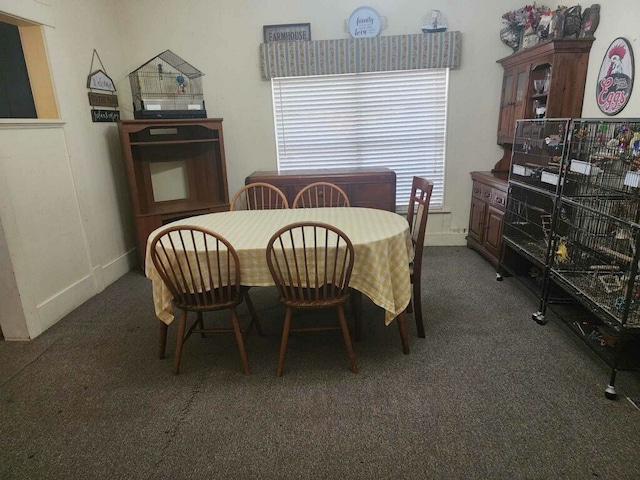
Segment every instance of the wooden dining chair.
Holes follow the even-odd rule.
[[[330,225],[318,222],[298,222],[283,227],[272,236],[267,245],[267,258],[268,266],[279,292],[279,300],[286,308],[277,372],[278,376],[282,376],[286,350],[290,332],[311,331],[342,330],[344,340],[352,372],[357,373],[358,369],[351,341],[344,311],[344,305],[349,298],[349,284],[354,261],[354,248],[349,238],[339,229]],[[291,328],[293,309],[317,309],[320,308],[336,308],[340,327],[317,327]]]
[[[261,336],[262,330],[252,302],[241,283],[239,258],[233,246],[223,237],[204,228],[193,226],[175,226],[166,229],[158,233],[151,242],[151,256],[154,266],[173,297],[174,305],[182,311],[179,320],[174,362],[173,373],[178,375],[183,345],[193,333],[200,333],[202,337],[210,333],[234,333],[245,375],[250,373],[244,343],[244,338],[254,324]],[[229,309],[233,328],[204,328],[203,312]],[[247,303],[252,319],[245,331],[240,328],[236,308],[243,300]],[[168,325],[160,320],[159,347],[159,357],[164,358]],[[196,312],[197,318],[187,330],[187,312]]]
[[[414,176],[413,178],[408,211],[407,218],[410,228],[411,236],[414,249],[414,256],[413,260],[410,264],[410,276],[413,289],[412,295],[412,299],[407,310],[415,312],[415,318],[418,336],[425,339],[425,332],[422,314],[421,291],[421,282],[422,260],[426,228],[429,210],[429,205],[434,183],[422,177]]]
[[[298,192],[293,202],[292,208],[306,208],[329,207],[349,207],[350,203],[347,195],[343,189],[336,185],[328,182],[316,182],[308,185]]]
[[[230,210],[255,210],[278,209],[285,209],[289,208],[288,202],[283,192],[276,187],[270,184],[261,182],[257,182],[246,185],[236,192],[230,203]]]

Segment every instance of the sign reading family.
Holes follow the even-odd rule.
[[[626,105],[629,100],[632,91],[634,71],[634,60],[631,46],[625,38],[620,37],[614,40],[608,48],[601,65],[596,88],[596,98],[598,106],[603,113],[612,116],[618,114]]]
[[[360,7],[353,12],[349,18],[348,23],[349,32],[353,38],[365,38],[376,37],[382,29],[382,22],[381,18],[373,8],[369,7]]]
[[[287,41],[310,41],[311,39],[310,23],[304,23],[300,24],[267,25],[263,26],[263,31],[264,43]]]

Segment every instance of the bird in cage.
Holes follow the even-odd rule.
[[[183,75],[176,75],[176,80],[178,84],[178,88],[177,93],[186,93],[186,89],[187,83]]]
[[[568,261],[569,257],[567,245],[565,237],[561,237],[559,240],[555,255],[557,263],[564,263]]]

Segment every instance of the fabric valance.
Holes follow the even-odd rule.
[[[329,40],[264,43],[260,45],[261,69],[263,81],[276,77],[304,76],[436,68],[460,68],[461,31],[448,32],[356,38]]]

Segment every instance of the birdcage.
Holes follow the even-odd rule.
[[[591,307],[599,312],[601,318],[626,327],[640,328],[640,279],[637,274],[640,260],[640,120],[573,119],[571,123],[569,144],[557,219],[555,255],[551,268],[554,275]]]
[[[573,119],[571,129],[571,136],[567,158],[567,167],[562,192],[563,197],[602,213],[627,222],[640,223],[640,123],[639,119],[629,120],[603,120]]]
[[[168,49],[148,61],[129,74],[133,100],[134,117],[138,119],[145,118],[206,118],[205,102],[203,96],[202,77],[204,74],[177,55]]]
[[[557,194],[559,189],[562,172],[562,161],[564,157],[565,142],[568,123],[568,119],[542,119],[538,120],[517,120],[512,153],[510,180]]]

